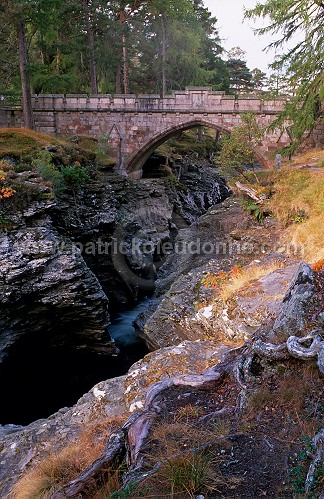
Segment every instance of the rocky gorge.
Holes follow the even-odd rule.
[[[39,183],[39,174],[32,172],[20,173],[18,178],[40,193],[18,211],[8,211],[6,221],[10,228],[1,231],[1,247],[0,372],[6,409],[3,414],[1,423],[26,423],[37,417],[37,393],[54,391],[59,398],[68,377],[70,385],[67,391],[73,392],[78,382],[76,371],[83,372],[85,362],[91,371],[96,363],[101,376],[110,377],[125,372],[125,362],[130,364],[137,358],[129,354],[124,358],[109,335],[109,316],[136,302],[139,297],[152,292],[154,285],[154,274],[166,255],[154,251],[160,244],[173,239],[178,231],[177,224],[188,225],[207,209],[229,195],[229,190],[219,176],[206,165],[192,168],[189,175],[185,168],[180,178],[167,177],[130,181],[113,173],[93,173],[90,182],[77,192],[62,192],[56,199],[52,198],[51,189]],[[28,393],[26,405],[32,405],[29,417],[27,407],[23,410],[11,394],[18,381],[24,393]],[[123,245],[127,247],[125,253],[113,248],[114,235],[119,228],[123,228]],[[54,396],[43,394],[44,400],[38,406],[51,412],[59,407],[49,401]],[[136,284],[142,280],[147,284],[153,281],[153,288],[141,289]],[[90,387],[96,381],[90,374],[86,386]],[[138,346],[138,355],[146,353],[144,346]],[[150,244],[150,251],[142,252],[141,246]],[[136,246],[135,252],[126,241],[131,240]],[[71,403],[72,399],[63,397],[62,404]],[[39,380],[39,371],[49,384]],[[34,381],[39,389],[29,390]],[[128,276],[134,275],[135,283],[129,282]],[[59,373],[54,374],[60,361]],[[176,183],[181,184],[181,189],[177,189]]]
[[[213,447],[225,457],[220,466],[225,479],[208,497],[256,496],[266,489],[272,495],[292,497],[286,485],[287,462],[296,458],[298,433],[293,443],[282,443],[295,428],[294,416],[285,412],[287,401],[275,395],[288,375],[295,380],[296,373],[303,372],[304,359],[311,359],[313,384],[307,392],[309,410],[314,412],[318,427],[324,416],[320,405],[323,365],[322,274],[301,262],[298,254],[288,254],[278,241],[282,225],[272,217],[258,223],[243,208],[214,169],[199,161],[175,166],[165,176],[131,181],[108,171],[93,174],[90,182],[76,193],[63,192],[58,199],[34,200],[23,212],[10,218],[12,226],[1,234],[1,329],[2,375],[11,374],[8,363],[36,350],[28,362],[35,362],[50,349],[55,351],[55,363],[50,367],[63,371],[62,379],[68,381],[60,355],[65,352],[64,361],[79,355],[84,368],[89,357],[82,357],[85,351],[94,355],[94,364],[111,365],[117,375],[95,385],[70,408],[62,408],[46,419],[37,420],[26,426],[3,427],[0,443],[0,496],[7,497],[20,477],[50,453],[57,453],[79,439],[85,428],[94,432],[97,439],[105,443],[102,454],[82,470],[77,478],[49,493],[48,497],[108,497],[100,489],[112,469],[126,459],[127,467],[118,485],[130,497],[138,497],[143,481],[156,492],[157,483],[150,485],[151,472],[164,465],[161,459],[152,464],[147,449],[155,438],[155,426],[183,422],[177,452],[188,452],[188,443],[183,440],[183,433],[199,430],[206,440],[197,442],[193,436],[191,447]],[[152,295],[135,324],[136,330],[151,351],[119,375],[117,346],[109,336],[109,314],[147,294]],[[231,282],[233,269],[251,276],[224,298],[220,296],[219,280]],[[310,468],[322,459],[322,434],[318,432],[307,478],[308,490],[314,488],[315,479]],[[261,386],[269,390],[257,408],[256,395]],[[215,433],[215,425],[224,425],[224,415],[231,426]],[[14,411],[18,410],[21,399],[14,391]],[[258,455],[260,462],[252,467],[250,454]],[[122,245],[123,250],[114,255],[114,243]],[[281,463],[273,457],[273,449],[283,457]],[[20,381],[17,377],[9,389],[12,393]],[[282,409],[282,416],[276,414],[276,402]],[[252,487],[251,480],[256,474],[259,478]],[[30,173],[29,182],[37,182]]]

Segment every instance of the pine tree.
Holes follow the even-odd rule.
[[[248,68],[245,61],[241,59],[229,59],[226,64],[227,68],[229,72],[230,84],[230,90],[235,93],[241,93],[250,91],[254,88],[254,84],[252,80],[252,73]]]
[[[268,47],[280,48],[284,47],[286,42],[291,42],[297,36],[297,42],[292,48],[288,48],[275,61],[271,66],[274,71],[285,70],[288,86],[292,97],[286,104],[285,109],[273,123],[272,128],[278,127],[284,130],[287,120],[293,122],[290,131],[292,141],[289,147],[285,148],[286,153],[291,154],[298,146],[305,136],[305,132],[310,132],[322,113],[321,104],[324,99],[324,33],[323,29],[324,21],[324,2],[320,0],[267,0],[262,3],[258,3],[255,8],[246,11],[245,16],[250,19],[260,17],[270,21],[266,27],[256,30],[260,34],[270,33],[278,35],[278,39],[271,43]]]

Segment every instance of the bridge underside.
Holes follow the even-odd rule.
[[[231,129],[218,124],[216,124],[202,120],[195,119],[187,123],[174,126],[170,129],[156,135],[150,139],[127,160],[121,166],[128,175],[133,178],[140,178],[142,171],[142,169],[145,163],[158,147],[171,138],[175,136],[180,132],[199,127],[204,127],[218,131],[222,134],[231,134]],[[271,160],[271,155],[268,150],[263,150],[261,145],[255,148],[255,156],[258,162],[264,167],[268,167]],[[279,147],[277,143],[275,148]]]

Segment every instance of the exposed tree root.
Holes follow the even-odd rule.
[[[186,386],[203,390],[207,390],[219,385],[230,370],[231,363],[212,368],[200,375],[181,375],[155,384],[148,390],[146,398],[145,409],[132,415],[121,429],[111,434],[104,453],[77,478],[50,496],[54,499],[62,499],[68,497],[91,497],[94,493],[107,479],[111,470],[115,470],[125,457],[129,468],[127,475],[127,483],[139,476],[141,480],[155,473],[163,463],[158,464],[149,472],[142,473],[143,463],[143,450],[147,441],[148,432],[160,409],[159,400],[163,392],[173,386]]]
[[[314,485],[316,478],[317,473],[320,468],[323,469],[324,467],[324,429],[321,429],[315,436],[312,441],[312,443],[315,449],[315,455],[313,460],[309,468],[306,479],[305,486],[305,491],[307,495],[311,490]]]
[[[321,339],[320,335],[316,334],[319,330],[317,329],[313,331],[307,336],[302,338],[294,336],[289,337],[287,341],[287,348],[290,355],[294,357],[302,360],[306,360],[313,359],[317,357],[317,362],[320,372],[324,374],[324,340]],[[310,345],[305,347],[304,344],[309,342],[311,341]]]
[[[253,346],[254,353],[262,357],[273,360],[278,360],[285,359],[289,358],[289,353],[287,349],[287,344],[285,343],[277,345],[269,343],[266,343],[261,340],[256,340]]]
[[[77,478],[50,496],[53,499],[62,499],[68,497],[90,497],[94,495],[94,492],[98,490],[99,484],[103,484],[108,478],[112,470],[119,466],[125,455],[125,431],[122,429],[111,434],[104,453],[93,463]]]
[[[131,483],[135,485],[156,473],[163,466],[163,461],[159,462],[149,471],[143,471],[144,465],[145,449],[150,429],[157,416],[163,407],[163,393],[172,387],[185,386],[202,390],[208,390],[213,389],[222,383],[224,377],[233,374],[239,386],[243,389],[240,395],[244,404],[245,395],[249,381],[253,378],[252,366],[256,357],[277,360],[287,359],[291,356],[302,360],[317,359],[320,371],[324,374],[324,341],[315,329],[307,337],[299,338],[291,335],[285,343],[277,345],[264,342],[260,338],[246,345],[244,350],[228,356],[228,361],[211,368],[201,375],[181,375],[156,383],[149,388],[146,397],[144,409],[132,415],[123,427],[111,435],[103,454],[76,479],[52,495],[52,499],[61,499],[65,497],[88,497],[102,485],[108,477],[111,470],[115,470],[119,463],[126,457],[128,471],[123,477],[123,491]],[[324,429],[314,439],[314,445],[317,449],[316,455],[307,475],[305,490],[309,490],[312,486],[318,465],[324,462]],[[225,408],[202,417],[206,419],[217,417],[232,412],[235,408]],[[187,451],[194,452],[203,449],[199,448]],[[216,442],[209,442],[206,446],[212,446]],[[240,396],[238,402],[240,409]]]
[[[253,352],[261,357],[273,360],[287,359],[290,356],[302,360],[311,360],[317,358],[317,362],[320,372],[324,374],[324,341],[319,334],[320,329],[315,329],[306,336],[301,338],[296,336],[290,336],[286,342],[282,344],[276,345],[264,342],[261,340],[256,340],[253,346]]]

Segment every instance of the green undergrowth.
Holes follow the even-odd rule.
[[[197,127],[195,128],[181,132],[168,140],[155,150],[157,153],[169,158],[173,155],[185,156],[186,155],[193,155],[198,159],[209,159],[211,153],[217,149],[217,145],[215,143],[215,130],[213,130],[203,127],[200,135]]]
[[[88,183],[92,177],[102,178],[107,170],[113,170],[113,160],[108,156],[107,141],[93,139],[89,137],[79,137],[65,138],[55,137],[25,129],[0,129],[0,229],[9,230],[13,227],[12,216],[26,209],[33,202],[51,199],[64,193],[72,196],[76,203],[76,192]]]
[[[48,135],[30,130],[21,128],[0,129],[0,159],[5,158],[9,158],[16,163],[16,169],[20,171],[28,170],[36,155],[42,150],[50,148],[54,162],[65,165],[69,165],[75,161],[85,164],[92,162],[98,166],[111,167],[115,166],[116,160],[109,155],[109,151],[108,142],[106,138],[95,139],[87,136],[76,136],[69,138]]]

